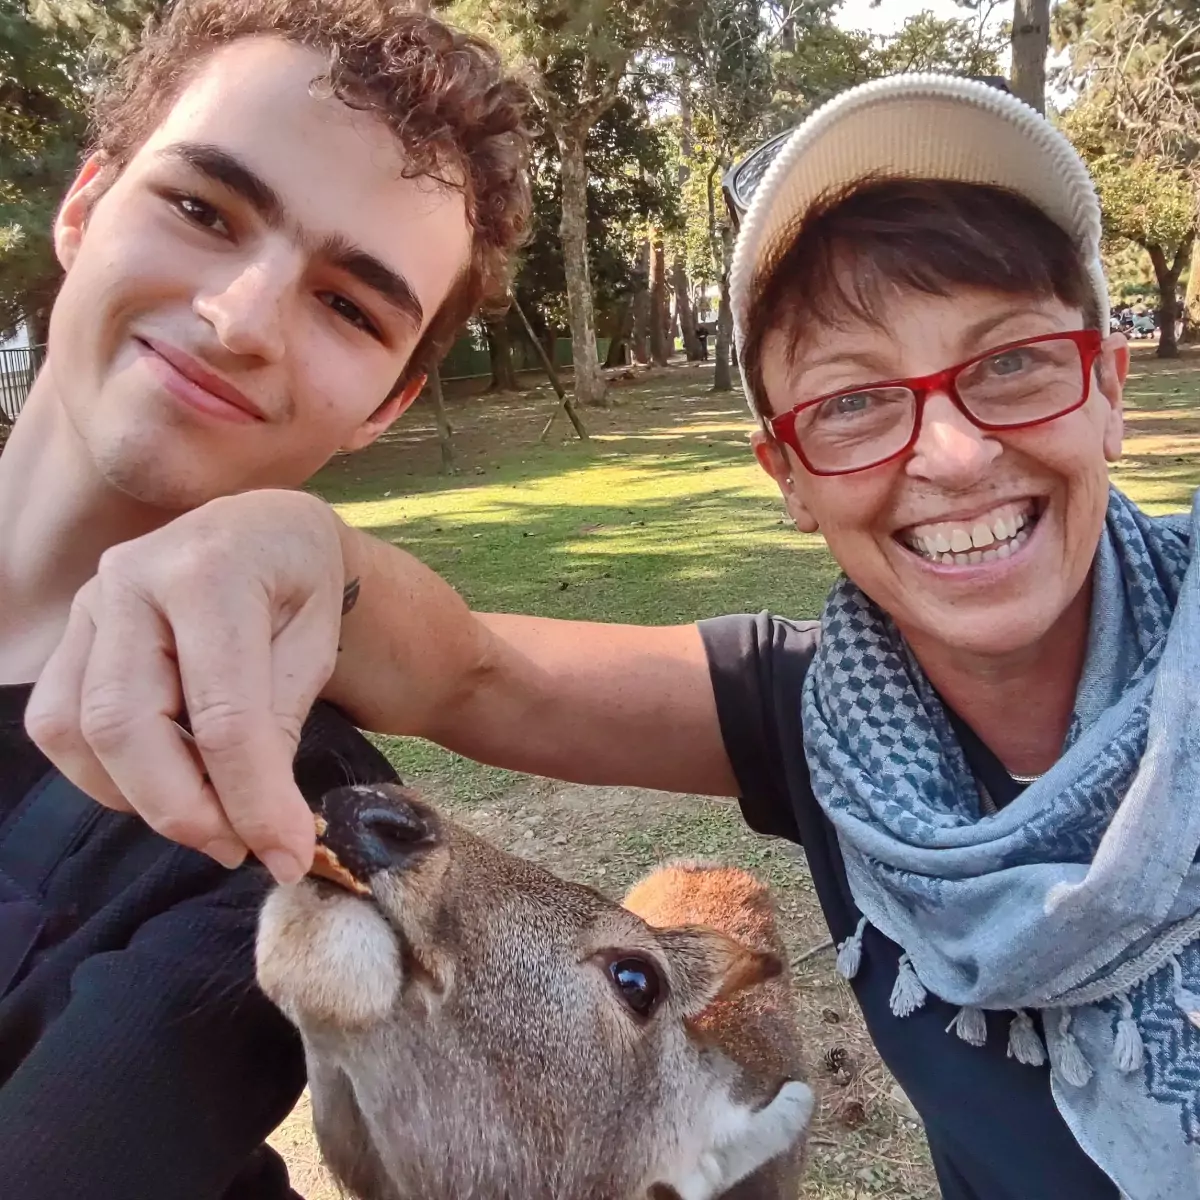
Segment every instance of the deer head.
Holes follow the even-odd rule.
[[[335,1176],[359,1200],[449,1197],[489,1200],[710,1200],[799,1144],[814,1103],[805,1083],[728,1055],[702,1026],[715,1004],[780,974],[780,957],[703,926],[656,927],[587,887],[567,882],[486,843],[445,818],[404,787],[386,784],[340,788],[326,795],[321,815],[327,864],[337,860],[346,888],[318,878],[274,890],[262,911],[257,948],[259,984],[303,1035],[318,1141]]]

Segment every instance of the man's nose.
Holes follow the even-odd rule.
[[[934,392],[927,397],[922,417],[920,431],[906,466],[907,473],[911,476],[928,480],[950,489],[968,488],[978,482],[979,478],[1002,451],[1002,446],[993,435],[977,428],[944,392]]]
[[[285,348],[286,309],[297,284],[297,271],[283,256],[265,257],[240,264],[234,271],[197,295],[193,306],[196,313],[211,325],[222,346],[232,354],[273,363],[282,360]]]

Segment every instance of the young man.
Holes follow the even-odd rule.
[[[750,614],[656,630],[470,612],[447,586],[407,556],[344,527],[317,499],[271,492],[216,502],[122,549],[80,593],[77,613],[31,704],[30,725],[77,782],[192,845],[237,835],[260,855],[289,852],[288,876],[305,868],[313,838],[260,724],[294,725],[298,708],[271,713],[267,680],[296,673],[292,702],[323,687],[369,728],[422,735],[487,762],[570,779],[737,796],[752,827],[802,843],[838,955],[881,1054],[923,1116],[943,1194],[956,1200],[1149,1200],[1196,1195],[1200,1125],[1200,946],[1195,675],[1200,668],[1198,517],[1149,519],[1108,485],[1108,464],[1120,454],[1126,344],[1108,331],[1098,205],[1084,166],[1068,143],[1034,111],[982,83],[918,75],[867,84],[825,106],[745,174],[759,181],[740,233],[732,284],[745,379],[761,425],[754,446],[800,530],[822,532],[844,572],[818,624]],[[216,790],[204,790],[169,718],[184,695]],[[307,597],[315,618],[292,642],[270,641],[262,596],[278,620]],[[344,622],[324,579],[359,579],[362,601]],[[320,674],[340,636],[343,650],[331,679]],[[245,715],[249,735],[230,733],[226,713]]]
[[[252,936],[267,873],[250,867],[231,873],[121,815],[103,812],[51,768],[22,729],[29,693],[66,626],[74,595],[108,550],[210,500],[258,486],[297,487],[338,450],[367,446],[414,400],[429,367],[485,293],[503,284],[506,260],[527,228],[525,90],[505,75],[492,48],[387,0],[179,0],[111,79],[97,106],[95,146],[62,205],[53,234],[66,277],[52,314],[47,360],[0,461],[0,1194],[15,1200],[266,1199],[290,1194],[284,1165],[262,1144],[303,1088],[303,1055],[288,1025],[254,987]],[[387,762],[334,710],[321,706],[310,717],[294,763],[297,787],[310,798],[348,779],[392,778]],[[306,624],[308,606],[300,599],[284,620],[259,613],[285,642]],[[300,724],[276,741],[277,765],[291,777]],[[285,706],[290,681],[281,675],[273,693]],[[342,580],[328,581],[340,606]]]

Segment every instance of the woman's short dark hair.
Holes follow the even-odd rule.
[[[762,346],[769,333],[781,333],[797,347],[815,330],[852,319],[878,325],[885,292],[894,285],[944,297],[959,287],[976,287],[1029,298],[1053,298],[1082,311],[1087,327],[1098,328],[1102,320],[1084,260],[1067,233],[1027,198],[999,187],[951,181],[879,178],[862,181],[827,196],[810,209],[790,235],[779,239],[779,250],[767,258],[752,285],[741,362],[758,412],[767,416],[762,374]]]

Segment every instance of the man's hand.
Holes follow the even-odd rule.
[[[326,503],[296,492],[264,491],[214,501],[159,530],[105,552],[96,576],[77,595],[65,634],[34,689],[25,720],[30,735],[61,772],[109,808],[136,812],[163,836],[198,849],[232,867],[251,851],[282,881],[295,881],[311,866],[314,838],[313,820],[294,782],[292,764],[304,719],[335,668],[346,578],[340,521]],[[192,729],[191,742],[173,720],[185,713]]]
[[[42,673],[26,713],[28,732],[67,777],[108,807],[137,813],[162,835],[235,866],[249,849],[281,881],[296,880],[311,866],[315,824],[294,782],[293,761],[304,719],[323,693],[364,729],[426,738],[480,762],[573,781],[735,795],[738,787],[724,747],[703,642],[695,625],[653,628],[474,613],[446,582],[401,549],[344,526],[323,502],[301,493],[268,491],[217,500],[103,556],[98,574],[77,596],[63,640]],[[192,739],[174,721],[186,712]]]

